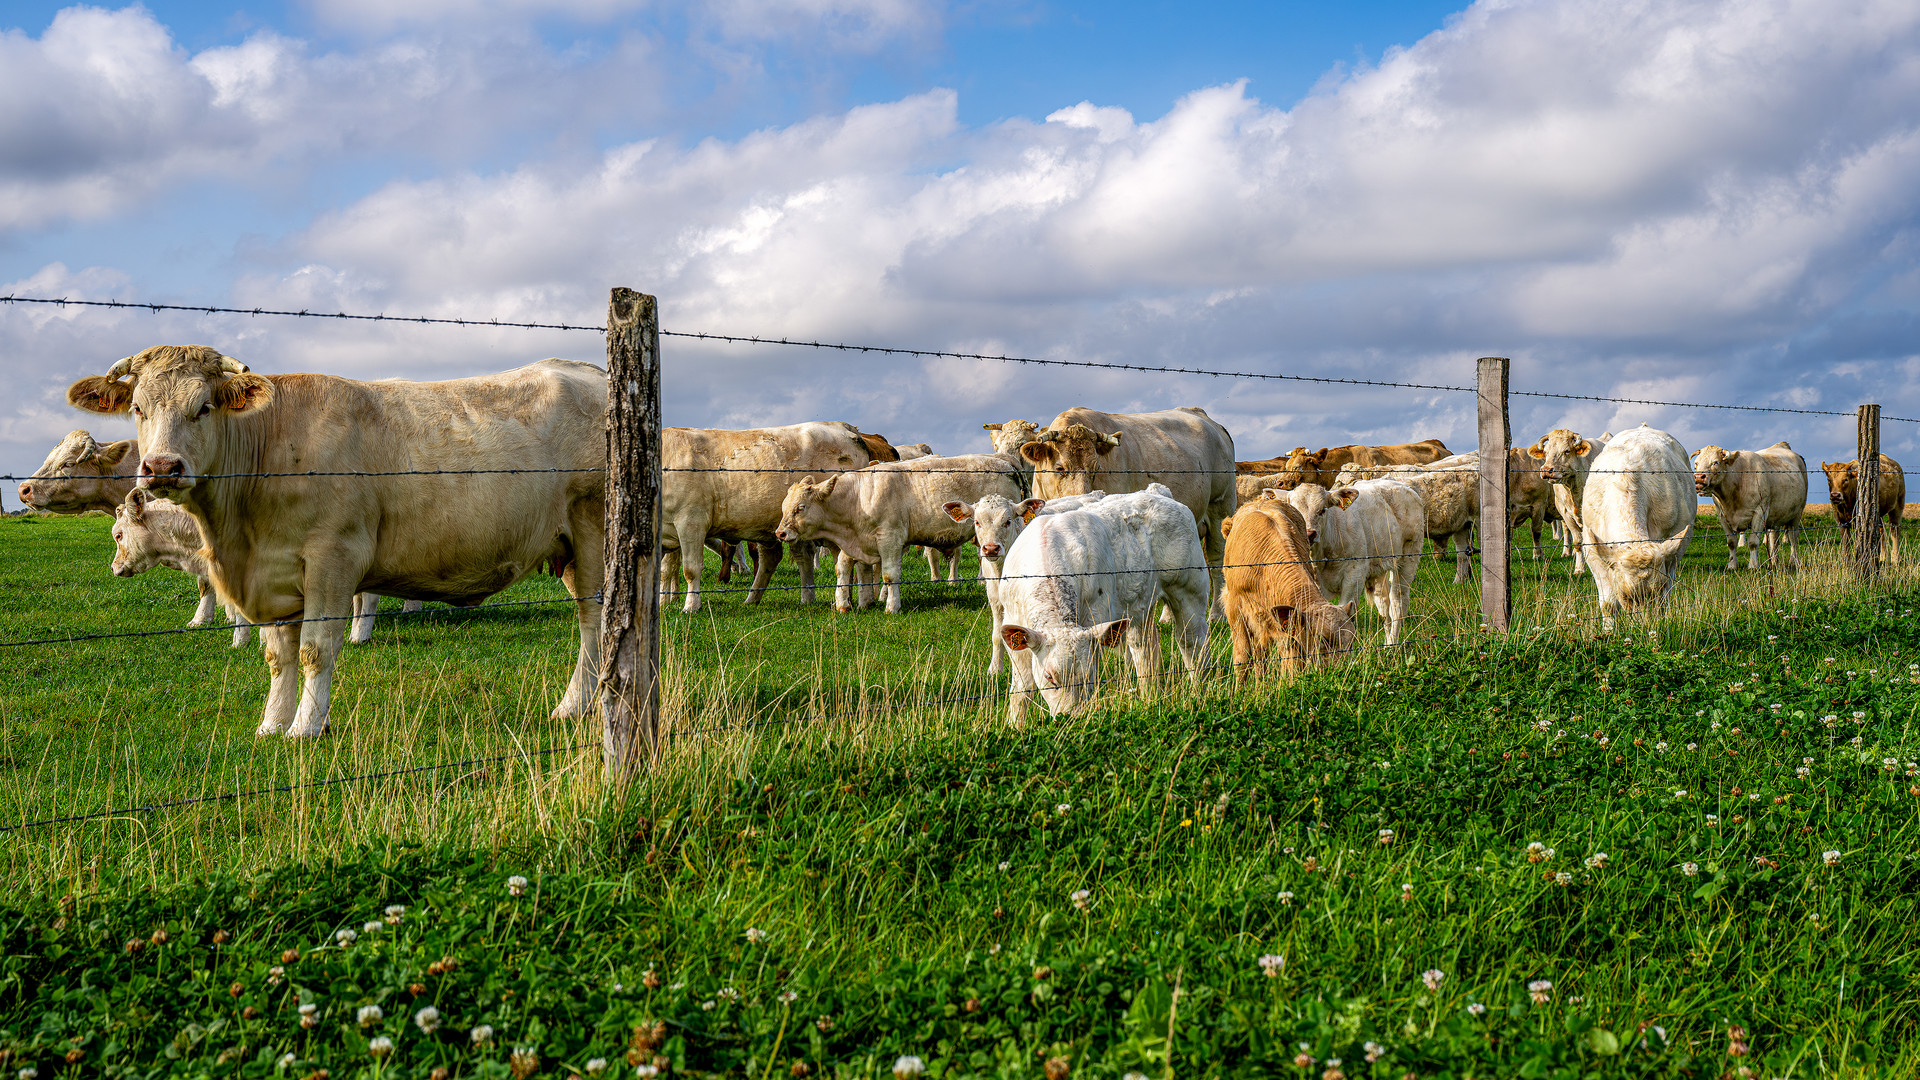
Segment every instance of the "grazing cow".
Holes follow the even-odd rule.
[[[1900,465],[1884,453],[1880,455],[1879,514],[1888,526],[1883,535],[1882,545],[1896,564],[1899,560],[1899,531],[1905,503],[1904,473]],[[1821,464],[1829,486],[1829,499],[1842,532],[1843,549],[1851,554],[1853,548],[1853,518],[1858,494],[1857,459],[1845,462]]]
[[[73,430],[49,453],[39,471],[18,486],[18,494],[25,507],[58,514],[74,514],[96,509],[111,510],[121,504],[135,484],[140,457],[137,440],[121,440],[101,446],[86,430]]]
[[[1410,605],[1411,588],[1420,563],[1427,519],[1420,494],[1407,484],[1391,479],[1372,479],[1329,490],[1317,484],[1302,484],[1284,495],[1306,522],[1315,562],[1315,576],[1328,601],[1347,605],[1365,594],[1386,624],[1385,643],[1389,646],[1399,644]]]
[[[1190,680],[1198,686],[1207,665],[1208,578],[1192,515],[1180,502],[1153,491],[1108,496],[1071,512],[1038,516],[1020,535],[1005,557],[1001,587],[1006,619],[999,632],[1013,659],[1008,720],[1019,725],[1036,690],[1054,715],[1070,713],[1091,698],[1098,678],[1099,650],[1127,642],[1137,680],[1148,682],[1160,676],[1160,630],[1150,616],[1155,603],[1164,603]]]
[[[1003,621],[1004,604],[1000,594],[999,581],[1005,554],[1024,527],[1036,514],[1054,514],[1076,509],[1105,497],[1106,492],[1096,491],[1083,496],[1069,497],[1048,501],[1029,499],[1017,502],[998,495],[986,495],[973,505],[959,500],[946,502],[942,507],[955,522],[972,521],[980,558],[980,570],[992,619],[989,674],[999,674],[1006,649],[999,631]]]
[[[1558,428],[1550,432],[1527,449],[1528,456],[1540,463],[1541,476],[1551,486],[1556,509],[1563,526],[1563,554],[1573,558],[1572,574],[1577,575],[1586,571],[1586,554],[1581,544],[1583,493],[1591,465],[1613,436],[1610,432],[1596,440],[1588,440],[1570,429]]]
[[[1233,663],[1240,683],[1246,682],[1256,665],[1264,671],[1271,651],[1279,649],[1282,673],[1290,673],[1302,664],[1313,665],[1350,651],[1357,637],[1352,601],[1341,607],[1327,603],[1312,574],[1312,554],[1304,517],[1287,501],[1264,498],[1241,506],[1223,526],[1226,538],[1222,603],[1232,636]]]
[[[1695,453],[1692,467],[1696,493],[1712,497],[1728,547],[1727,571],[1738,569],[1738,547],[1752,546],[1750,568],[1757,569],[1763,536],[1767,540],[1769,569],[1777,563],[1782,533],[1788,542],[1792,566],[1798,570],[1797,540],[1808,497],[1808,481],[1805,460],[1783,441],[1759,451],[1730,451],[1710,445]]]
[[[1218,525],[1233,514],[1237,503],[1232,436],[1198,407],[1182,407],[1147,414],[1111,414],[1078,407],[1059,414],[1048,428],[1019,450],[1034,467],[1033,495],[1043,499],[1082,494],[1097,489],[1117,494],[1144,491],[1153,482],[1164,484],[1195,519],[1206,555],[1212,591],[1216,596],[1225,544]]]
[[[1015,467],[999,455],[957,455],[878,464],[855,471],[836,474],[817,482],[811,475],[791,485],[783,501],[776,538],[790,543],[819,538],[833,542],[851,561],[878,566],[888,614],[902,611],[901,583],[903,551],[910,544],[956,549],[972,537],[973,531],[953,519],[943,506],[952,501],[974,502],[991,493],[1013,500],[1020,496]],[[849,565],[843,561],[836,596],[837,610],[851,611]]]
[[[663,590],[676,597],[683,575],[686,589],[684,613],[699,611],[703,557],[698,554],[712,537],[752,545],[756,569],[744,602],[759,604],[784,550],[776,538],[782,501],[790,484],[805,475],[862,468],[872,460],[865,440],[851,424],[833,421],[741,430],[667,427],[662,432],[663,488],[661,569]],[[801,603],[813,601],[815,547],[809,543],[792,548],[801,570]]]
[[[1434,543],[1437,557],[1443,559],[1457,550],[1455,583],[1468,582],[1471,576],[1471,542],[1479,511],[1478,452],[1454,457],[1427,465],[1344,466],[1336,478],[1334,488],[1338,488],[1364,479],[1389,478],[1407,484],[1421,496],[1425,515],[1425,536]]]
[[[1283,479],[1276,487],[1287,491],[1304,483],[1315,483],[1325,487],[1333,484],[1340,469],[1349,464],[1368,466],[1429,464],[1453,455],[1439,439],[1430,439],[1415,443],[1377,446],[1349,445],[1319,449],[1310,453],[1298,446],[1277,468],[1265,468],[1273,462],[1242,463],[1261,466],[1257,471],[1283,473]]]
[[[256,624],[302,621],[260,628],[271,678],[260,735],[318,736],[326,728],[335,663],[358,591],[474,605],[544,565],[558,571],[575,601],[581,646],[571,680],[553,716],[582,716],[596,707],[603,555],[606,375],[594,365],[549,359],[498,375],[425,383],[394,379],[363,382],[319,374],[260,375],[206,346],[154,346],[68,388],[71,405],[104,414],[135,413],[142,452],[138,485],[179,502],[202,528],[208,572],[220,598]],[[306,473],[262,479],[224,474]],[[512,470],[481,477],[468,470]]]
[[[1593,575],[1604,629],[1612,630],[1616,613],[1659,603],[1671,590],[1695,523],[1698,505],[1687,451],[1669,434],[1644,424],[1615,438],[1584,471],[1578,526],[1587,564]]]

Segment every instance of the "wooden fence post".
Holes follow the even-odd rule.
[[[659,551],[661,528],[661,419],[657,298],[625,288],[612,289],[606,331],[608,377],[605,572],[600,688],[604,722],[603,741],[608,779],[628,780],[653,756],[660,737]]]
[[[1510,428],[1507,407],[1510,360],[1502,357],[1481,357],[1477,362],[1479,465],[1479,542],[1481,566],[1481,621],[1492,631],[1505,634],[1510,626],[1510,515],[1508,507]]]
[[[1863,404],[1858,407],[1856,483],[1857,491],[1852,521],[1857,573],[1861,579],[1870,582],[1877,576],[1880,563],[1881,509],[1879,501],[1880,455],[1879,425],[1880,409],[1879,404]]]

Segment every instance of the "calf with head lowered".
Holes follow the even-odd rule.
[[[497,375],[425,383],[400,380],[358,381],[317,374],[262,375],[206,346],[157,346],[115,363],[107,375],[84,378],[68,388],[69,403],[108,415],[132,411],[142,449],[138,485],[175,501],[191,514],[203,533],[209,576],[222,600],[261,627],[271,682],[259,735],[316,736],[326,729],[335,661],[359,590],[472,606],[545,565],[557,570],[574,598],[582,643],[572,679],[554,715],[581,716],[596,706],[604,523],[606,373],[591,365],[551,359]]]
[[[1353,601],[1334,606],[1323,597],[1313,574],[1312,554],[1305,520],[1289,502],[1264,497],[1244,505],[1223,526],[1227,538],[1222,600],[1233,641],[1233,661],[1239,682],[1246,682],[1256,666],[1264,671],[1273,650],[1279,650],[1282,673],[1290,673],[1304,664],[1317,664],[1351,651],[1357,637]]]

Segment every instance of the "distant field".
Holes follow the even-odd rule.
[[[1417,641],[1288,683],[1136,694],[1114,684],[1090,713],[1007,729],[986,678],[985,612],[977,585],[915,585],[903,617],[717,594],[699,616],[668,615],[669,726],[709,731],[677,740],[652,778],[625,796],[602,785],[595,751],[537,752],[594,740],[592,725],[547,721],[576,648],[567,608],[527,607],[392,620],[341,662],[332,735],[308,745],[252,737],[267,680],[257,650],[229,650],[224,631],[0,650],[0,824],[472,757],[507,758],[452,770],[1,834],[0,1048],[52,1077],[75,1048],[84,1062],[140,1061],[185,1075],[509,1074],[512,1048],[527,1047],[543,1075],[583,1073],[591,1059],[652,1061],[684,1075],[887,1076],[898,1054],[923,1057],[929,1075],[1036,1076],[1056,1056],[1076,1075],[1717,1076],[1745,1063],[1762,1076],[1911,1076],[1920,1070],[1920,799],[1907,763],[1920,758],[1917,595],[1908,569],[1865,591],[1840,566],[1830,531],[1810,531],[1801,573],[1726,573],[1718,528],[1705,518],[1668,613],[1598,639],[1591,586],[1558,557],[1516,560],[1516,633],[1480,635],[1474,587],[1429,560],[1416,586]],[[0,591],[0,640],[179,626],[192,610],[192,582],[173,574],[113,580],[103,519],[0,520]],[[519,585],[501,600],[559,598],[545,579]],[[399,926],[365,930],[389,903],[408,907]],[[410,1021],[429,1002],[445,1020],[432,1036]],[[1752,1054],[1730,1058],[1729,1024],[1744,1029]],[[367,1056],[376,1033],[398,1044],[392,1060]]]

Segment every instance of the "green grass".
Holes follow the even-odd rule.
[[[0,656],[1,821],[464,757],[516,755],[486,766],[0,835],[9,876],[0,910],[0,1045],[10,1068],[193,1075],[508,1075],[513,1047],[531,1048],[542,1075],[564,1075],[605,1057],[623,1074],[637,1024],[673,1074],[885,1076],[899,1054],[923,1057],[930,1075],[1037,1076],[1057,1056],[1077,1075],[1322,1075],[1337,1057],[1346,1076],[1718,1076],[1744,1064],[1760,1076],[1912,1076],[1918,1068],[1920,802],[1905,764],[1920,757],[1914,588],[1899,572],[1873,593],[1850,583],[1829,548],[1798,575],[1726,574],[1718,531],[1702,531],[1669,611],[1596,641],[1591,585],[1557,560],[1516,562],[1516,634],[1479,636],[1472,589],[1429,562],[1416,589],[1422,642],[1289,683],[1105,696],[1092,712],[1009,730],[995,701],[892,711],[881,706],[985,692],[985,618],[974,587],[920,586],[903,617],[802,608],[788,592],[753,610],[726,595],[693,619],[669,615],[670,726],[702,726],[836,710],[848,716],[678,739],[651,778],[626,791],[604,787],[594,751],[532,758],[531,751],[593,738],[590,726],[545,720],[575,647],[564,609],[519,608],[394,623],[341,663],[333,735],[312,745],[253,740],[266,679],[257,653],[227,650],[223,632],[9,650]],[[175,626],[191,611],[192,585],[176,574],[110,579],[103,520],[0,521],[0,588],[34,601],[0,613],[0,638]],[[344,949],[327,944],[399,903],[407,915]],[[408,1021],[427,1002],[445,1018],[431,1037]],[[1728,1057],[1728,1024],[1746,1028],[1751,1056]],[[558,596],[545,581],[525,583],[504,599]],[[397,1042],[390,1060],[367,1055],[375,1033]],[[362,1029],[356,1010],[371,1003],[387,1015]],[[467,1033],[481,1023],[499,1034],[477,1049]]]

